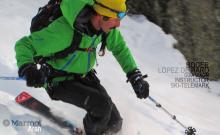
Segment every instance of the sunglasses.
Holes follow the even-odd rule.
[[[127,12],[120,12],[112,9],[100,3],[96,2],[95,1],[96,4],[101,6],[117,14],[117,16],[121,21],[127,14]]]
[[[118,14],[117,12],[117,16],[121,21],[127,14],[127,12],[119,12]]]

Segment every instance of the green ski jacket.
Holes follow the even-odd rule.
[[[17,63],[18,67],[20,67],[25,64],[34,63],[33,57],[38,56],[50,56],[50,55],[63,50],[69,47],[73,38],[74,30],[75,29],[73,25],[75,20],[77,16],[84,6],[89,5],[93,5],[94,1],[92,0],[62,0],[61,6],[61,10],[64,15],[60,17],[53,22],[47,27],[39,31],[35,32],[28,36],[26,36],[17,41],[15,47]],[[46,62],[55,69],[68,72],[69,73],[73,73],[86,74],[92,69],[95,64],[96,60],[96,51],[90,52],[76,51],[62,59],[52,60]],[[121,66],[124,72],[127,73],[137,68],[135,61],[120,32],[117,28],[110,31],[110,32],[108,37],[106,41],[107,45],[107,49],[112,52],[114,56],[117,60]],[[101,36],[96,35],[92,37],[82,33],[83,34],[82,39],[80,44],[80,48],[88,48],[92,47],[96,48],[101,41]]]

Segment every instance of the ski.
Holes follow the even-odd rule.
[[[76,126],[67,120],[64,119],[58,116],[56,116],[52,113],[51,112],[49,107],[32,96],[29,93],[25,92],[21,92],[15,99],[16,103],[17,103],[22,106],[41,115],[45,117],[59,126],[63,128],[67,128],[71,134],[72,135],[83,135],[83,130],[80,128]]]

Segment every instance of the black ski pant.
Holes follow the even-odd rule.
[[[56,85],[49,87],[48,87],[47,91],[50,97],[55,100],[60,100],[77,106],[86,110],[88,112],[87,113],[83,120],[84,128],[87,135],[100,135],[113,126],[114,122],[117,126],[114,130],[118,131],[121,127],[122,123],[122,119],[115,105],[112,101],[110,97],[103,86],[100,83],[99,79],[94,75],[90,75],[83,78],[80,78],[72,80],[68,80],[60,82]]]

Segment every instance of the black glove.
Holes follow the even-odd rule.
[[[20,68],[19,69],[18,74],[20,75],[18,76],[26,79],[26,82],[27,86],[32,87],[38,88],[43,86],[45,82],[45,75],[43,71],[42,70],[38,70],[37,67],[37,65],[35,64],[26,64],[24,65]]]
[[[136,69],[134,70],[133,71],[128,73],[127,75],[128,81],[127,79],[127,83],[129,80],[138,98],[142,99],[143,98],[147,98],[149,95],[149,85],[147,81],[143,80],[143,79],[147,77],[147,75],[142,76],[141,72],[139,71],[141,70]]]

